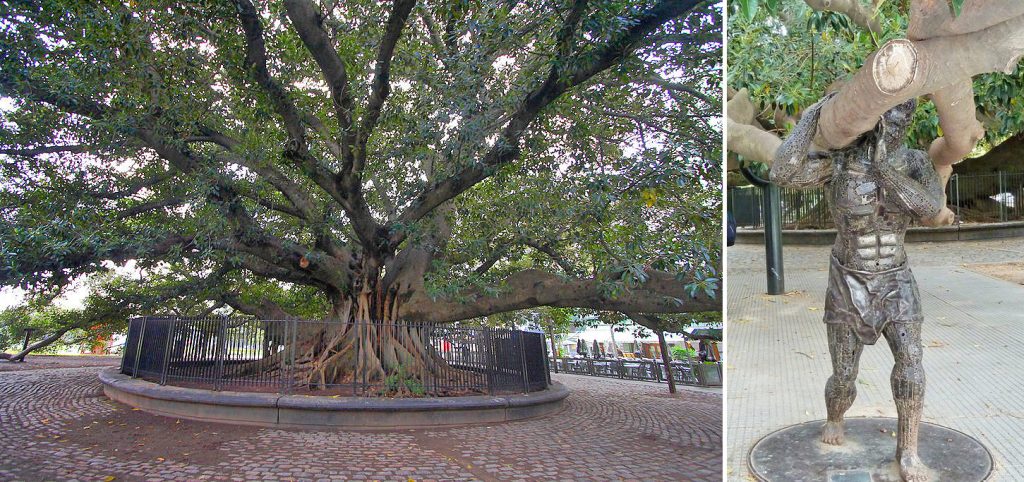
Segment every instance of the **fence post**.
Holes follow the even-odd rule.
[[[122,356],[121,364],[119,372],[123,374],[125,371],[128,343],[130,339],[131,327],[133,323],[135,323],[138,318],[134,318],[129,320],[128,334],[129,336],[125,341]]]
[[[216,360],[215,383],[214,388],[217,392],[221,389],[223,374],[223,370],[226,347],[226,339],[227,317],[223,315],[220,319],[220,324],[218,330],[218,346],[216,356]]]
[[[529,392],[529,379],[527,369],[525,351],[525,333],[521,330],[516,330],[519,340],[520,356],[524,393]],[[543,339],[542,344],[543,346]]]
[[[288,364],[288,338],[289,334],[288,327],[288,322],[285,320],[279,320],[274,324],[283,327],[280,328],[281,356],[279,374],[279,389],[281,393],[285,393],[287,389],[286,385]]]
[[[495,393],[494,380],[494,362],[493,357],[492,334],[490,327],[484,327],[485,341],[485,346],[484,346],[486,365],[487,379],[488,391],[491,396]]]
[[[545,373],[546,387],[551,385],[551,358],[549,358],[548,347],[542,335],[541,338],[541,344],[543,348],[544,352],[545,366]],[[555,360],[555,366],[557,370],[557,360]]]
[[[357,383],[359,376],[358,369],[361,364],[360,361],[362,345],[361,338],[360,325],[357,324],[354,328],[356,331],[356,340],[355,344],[356,354],[354,367],[352,375],[352,392],[353,396],[357,395],[360,393],[357,389]]]
[[[290,321],[292,325],[291,336],[291,340],[289,352],[289,372],[287,388],[287,393],[291,393],[294,386],[294,377],[297,337],[298,319],[294,319]]]
[[[1001,171],[997,171],[1000,199],[1001,199],[999,203],[1000,209],[1000,221],[1005,223],[1006,219],[1005,204],[1006,200],[1005,191],[1003,172]]]
[[[161,373],[160,385],[166,385],[166,381],[172,341],[177,318],[171,318],[166,337],[165,344],[164,354]]]
[[[139,333],[139,337],[138,341],[135,355],[135,359],[132,378],[137,378],[138,371],[140,358],[142,347],[148,316],[142,317],[141,327]]]
[[[955,173],[952,175],[955,181],[955,195],[956,203],[955,201],[957,222],[959,223],[961,219],[960,206],[959,176]]]

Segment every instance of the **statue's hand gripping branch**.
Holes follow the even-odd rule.
[[[919,221],[932,218],[938,214],[944,206],[943,184],[928,156],[924,151],[907,149],[901,146],[897,151],[890,154],[887,144],[887,138],[891,135],[900,135],[900,133],[891,133],[883,116],[876,129],[876,139],[871,165],[883,190],[891,196],[911,215]],[[897,169],[896,163],[904,167],[907,172]]]

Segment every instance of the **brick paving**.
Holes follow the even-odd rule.
[[[95,367],[0,372],[0,480],[290,480],[314,482],[324,480],[698,480],[722,480],[722,396],[714,391],[682,389],[680,394],[669,396],[663,385],[568,375],[553,375],[572,390],[563,412],[520,422],[440,429],[379,432],[292,430],[211,424],[153,416],[103,397]]]
[[[927,384],[924,420],[966,432],[981,441],[992,453],[996,467],[990,480],[1024,480],[1024,408],[1022,364],[1024,348],[1024,286],[984,275],[971,269],[973,264],[1021,262],[1024,258],[1024,239],[914,244],[907,245],[912,267],[919,283],[925,317],[923,329],[924,356]],[[787,295],[765,296],[764,246],[739,245],[728,248],[728,340],[731,355],[727,362],[727,479],[739,481],[752,480],[747,469],[747,453],[759,438],[783,426],[826,417],[822,390],[831,371],[822,314],[827,276],[828,247],[786,247],[784,254]],[[896,416],[888,381],[893,359],[885,342],[864,348],[857,388],[858,394],[849,416]]]

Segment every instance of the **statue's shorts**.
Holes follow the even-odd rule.
[[[830,267],[828,289],[826,295],[824,322],[829,323],[840,323],[849,325],[864,344],[871,345],[877,341],[884,328],[890,323],[920,323],[923,319],[917,284],[907,263],[899,267],[877,272],[871,272],[849,269],[832,256]]]

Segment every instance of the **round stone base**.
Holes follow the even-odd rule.
[[[841,446],[828,445],[820,441],[824,420],[808,422],[783,428],[764,437],[755,444],[749,453],[749,466],[752,474],[761,481],[895,482],[901,482],[895,458],[897,420],[893,418],[847,418],[845,425],[845,443]],[[975,482],[986,480],[992,469],[992,457],[986,448],[973,438],[961,432],[934,424],[922,422],[920,427],[919,456],[928,468],[930,482],[942,481]]]
[[[548,415],[560,411],[569,391],[557,382],[542,391],[512,395],[421,398],[327,397],[227,391],[214,391],[161,385],[121,374],[115,366],[101,371],[99,375],[105,395],[114,400],[154,414],[203,421],[264,426],[281,426],[299,428],[336,428],[362,430],[425,428],[512,421]]]

